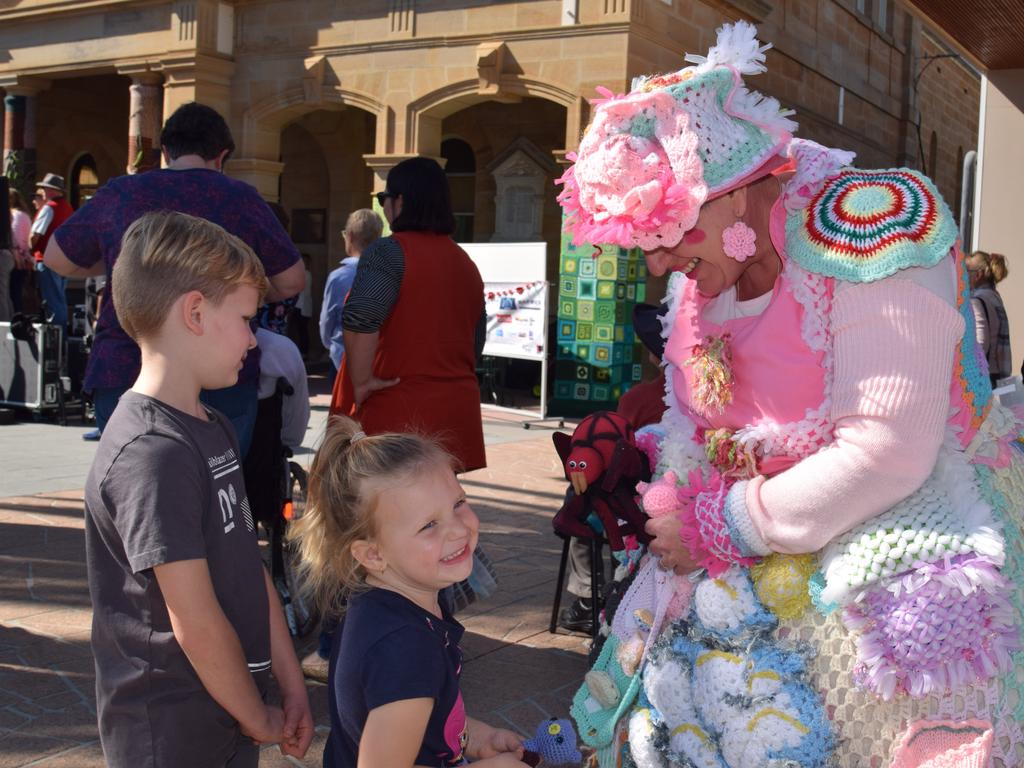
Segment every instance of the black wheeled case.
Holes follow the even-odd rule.
[[[61,404],[61,351],[62,347],[61,330],[58,326],[35,323],[28,326],[31,330],[27,339],[16,338],[11,332],[11,323],[0,321],[0,406],[18,407],[40,412],[59,409]]]

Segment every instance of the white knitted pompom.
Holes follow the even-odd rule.
[[[757,32],[755,27],[747,21],[740,20],[732,24],[725,24],[716,31],[718,35],[716,45],[711,48],[706,57],[687,53],[685,61],[698,64],[697,70],[698,74],[723,65],[731,66],[743,75],[758,74],[765,71],[765,52],[772,47],[771,43],[761,44],[756,37]]]

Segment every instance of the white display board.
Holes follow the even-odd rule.
[[[464,243],[460,244],[477,266],[484,284],[485,307],[487,315],[487,335],[483,353],[490,356],[538,361],[541,365],[541,418],[546,414],[547,358],[548,285],[546,278],[547,244],[543,242],[521,243]]]

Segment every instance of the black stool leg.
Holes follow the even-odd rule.
[[[592,635],[596,637],[599,630],[599,616],[602,601],[603,575],[604,565],[603,567],[601,540],[596,536],[590,539],[591,557],[591,601],[592,623]]]
[[[549,633],[556,634],[557,623],[565,577],[571,539],[568,537],[563,538],[563,545],[555,594],[549,627]]]

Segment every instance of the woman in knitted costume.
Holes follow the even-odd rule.
[[[653,482],[640,488],[654,540],[611,624],[608,641],[572,706],[582,740],[596,749],[599,765],[753,767],[764,766],[1024,766],[1022,620],[1024,463],[1017,417],[993,401],[985,363],[975,344],[967,275],[951,214],[929,179],[910,169],[868,171],[851,168],[854,155],[791,138],[796,126],[775,100],[747,90],[741,77],[764,71],[764,50],[752,26],[743,22],[721,28],[717,45],[680,72],[639,80],[626,96],[604,92],[559,196],[575,241],[643,248],[652,274],[670,273],[664,334],[668,410],[661,424],[637,434],[657,465]]]

